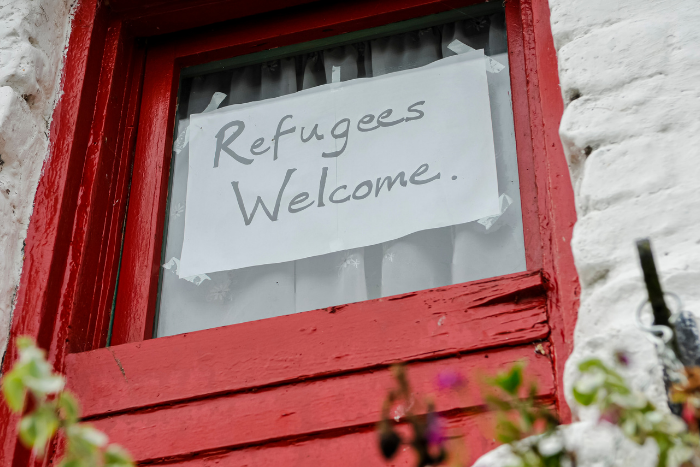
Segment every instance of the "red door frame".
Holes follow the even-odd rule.
[[[148,406],[177,398],[203,397],[194,383],[178,385],[177,394],[162,395],[146,382],[134,399],[110,398],[109,382],[119,385],[106,365],[120,364],[115,352],[136,355],[140,342],[104,351],[84,352],[104,346],[119,262],[119,250],[127,203],[141,203],[144,199],[128,200],[131,165],[135,162],[132,191],[162,196],[168,169],[156,160],[133,160],[145,55],[143,41],[135,39],[306,3],[302,0],[280,0],[265,2],[237,2],[180,0],[175,2],[112,0],[110,7],[93,0],[83,0],[76,9],[63,75],[63,94],[53,114],[50,154],[45,163],[26,242],[23,270],[15,306],[10,341],[3,367],[4,371],[15,361],[14,340],[21,335],[30,335],[49,351],[51,361],[77,379],[76,368],[90,366],[103,381],[82,381],[93,391],[80,391],[88,415]],[[425,300],[462,300],[477,306],[502,302],[522,301],[520,328],[531,328],[514,341],[501,341],[500,346],[550,336],[557,389],[562,389],[563,365],[571,350],[578,299],[578,281],[569,244],[575,217],[573,194],[557,130],[563,109],[546,0],[510,0],[506,3],[513,84],[528,90],[514,100],[519,159],[531,158],[532,164],[521,167],[521,185],[537,190],[531,194],[539,225],[528,237],[528,267],[537,272],[518,274],[499,280],[450,287],[448,291],[431,291],[396,302],[385,301],[386,319],[413,300],[425,307]],[[470,2],[428,0],[394,0],[383,2],[364,0],[343,11],[348,2],[334,2],[328,8],[345,16],[335,16],[322,12],[328,2],[307,7],[318,12],[306,30],[284,38],[287,44],[321,37],[318,31],[343,22],[346,31],[364,28],[441,11]],[[16,417],[8,414],[4,406],[0,410],[0,465],[27,465],[29,454],[16,442]],[[146,316],[149,308],[130,295],[141,316],[124,327],[115,321],[115,336],[123,342],[142,340],[148,333]],[[256,380],[258,386],[305,376],[284,365]],[[474,335],[457,332],[439,347],[468,352]],[[158,268],[160,236],[143,238],[150,251],[144,267]],[[210,394],[235,391],[225,370],[208,390]],[[150,234],[162,228],[162,204],[160,200],[147,220]],[[182,60],[179,64],[209,61],[233,50],[203,52],[201,43],[193,61]],[[159,339],[148,343],[150,358],[166,358],[170,349]],[[210,331],[224,342],[245,331],[241,325]],[[161,179],[150,178],[151,187],[136,187],[142,170],[161,171]],[[355,313],[338,313],[348,327],[362,314],[362,304],[354,304]],[[359,350],[343,369],[348,372],[367,364]],[[160,145],[169,147],[171,128],[154,128]],[[267,320],[250,325],[275,335],[276,320]],[[211,337],[189,335],[195,349],[206,349]],[[548,331],[537,328],[542,318],[531,313],[534,308],[547,313]],[[568,417],[563,395],[558,391],[555,398],[561,414]],[[259,44],[264,37],[238,41],[239,48]],[[270,35],[268,47],[284,44],[276,32]],[[159,109],[169,119],[173,105],[161,102]],[[177,85],[171,65],[165,85]],[[432,344],[424,344],[432,358],[439,354]],[[305,355],[313,355],[315,342],[308,345]],[[420,339],[407,328],[403,337]],[[142,288],[152,289],[152,274]],[[303,5],[296,13],[309,17]],[[389,353],[385,361],[403,358]],[[197,31],[186,34],[196,43]],[[143,120],[139,132],[153,121]],[[546,311],[540,297],[546,291]],[[144,170],[143,162],[157,165]],[[108,352],[115,359],[103,362]],[[288,317],[285,326],[299,318]],[[151,298],[152,291],[137,296]],[[314,317],[323,320],[322,309]],[[232,39],[222,32],[222,41]]]

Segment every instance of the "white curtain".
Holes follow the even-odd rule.
[[[226,71],[197,76],[182,84],[178,114],[165,249],[156,335],[164,336],[255,320],[512,273],[525,270],[525,258],[504,20],[501,13],[492,16],[466,20],[412,32]],[[446,46],[456,39],[475,49],[485,49],[486,54],[506,67],[498,73],[487,73],[493,125],[499,188],[503,211],[500,217],[449,227],[418,232],[387,243],[284,263],[213,273],[181,280],[176,273],[183,241],[188,162],[187,128],[190,115],[219,107],[277,97],[331,82],[334,67],[340,67],[340,81],[369,77],[422,66],[455,53]]]

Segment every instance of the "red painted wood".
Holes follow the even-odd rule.
[[[96,271],[95,265],[99,262],[100,249],[96,242],[102,242],[105,225],[111,212],[109,208],[110,197],[103,194],[109,193],[109,177],[114,163],[118,134],[118,126],[109,121],[119,119],[121,105],[115,105],[114,101],[123,97],[124,76],[113,80],[113,73],[118,61],[123,60],[124,51],[120,44],[119,37],[122,33],[121,23],[117,23],[108,28],[103,59],[110,66],[103,67],[100,75],[95,106],[95,112],[77,205],[73,236],[69,253],[69,262],[72,266],[65,281],[69,286],[64,288],[61,299],[61,308],[67,309],[71,316],[69,338],[71,351],[86,350],[87,339],[80,337],[98,334],[96,322],[102,321],[101,316],[106,310],[96,310],[92,313],[92,301],[101,288],[102,271]],[[80,296],[88,296],[88,300],[75,300]]]
[[[136,145],[129,203],[129,213],[126,226],[120,282],[118,290],[112,340],[113,345],[152,338],[153,315],[155,308],[160,267],[161,251],[170,162],[174,114],[174,102],[172,98],[176,84],[174,74],[172,48],[164,47],[148,54],[143,87],[144,97],[140,112],[139,136]]]
[[[66,261],[72,230],[75,207],[94,106],[100,60],[103,52],[104,24],[95,0],[83,0],[76,10],[73,23],[82,27],[75,27],[71,36],[63,70],[62,80],[64,91],[55,108],[51,125],[49,155],[45,161],[35,197],[33,213],[26,238],[23,271],[16,299],[8,348],[3,363],[3,371],[7,371],[14,363],[17,357],[14,346],[17,337],[23,335],[33,336],[42,347],[49,348],[56,339],[56,328],[66,325],[69,317],[58,312],[63,280],[67,265]],[[16,432],[18,417],[10,414],[4,404],[0,404],[0,466],[28,465],[28,454],[17,441]],[[65,345],[51,353],[52,361],[60,366]]]
[[[317,436],[329,431],[338,431],[373,425],[380,420],[380,408],[384,397],[393,384],[389,369],[385,368],[380,370],[275,387],[270,389],[190,402],[173,406],[168,405],[161,408],[134,412],[92,421],[95,427],[105,432],[111,440],[125,446],[138,462],[142,462],[165,458],[179,458],[196,453],[260,444],[268,441],[312,435]],[[438,410],[450,412],[459,409],[474,410],[483,404],[480,381],[488,374],[507,367],[520,360],[528,362],[527,378],[538,385],[538,395],[544,396],[554,394],[554,384],[550,359],[535,354],[533,345],[409,365],[408,370],[415,394],[434,393],[436,377],[441,371],[456,370],[473,380],[462,394],[448,392],[440,395]]]
[[[154,1],[132,0],[111,0],[111,6],[113,12],[129,24],[130,29],[140,36],[150,36],[188,29],[228,20],[250,16],[312,2],[315,0],[270,0],[259,2],[232,2],[224,0],[176,0],[166,1],[158,0]],[[211,16],[212,10],[217,12],[216,19]]]
[[[225,451],[220,453],[202,456],[192,456],[170,465],[174,467],[221,467],[225,466],[250,467],[279,465],[292,467],[321,466],[370,467],[415,467],[415,458],[410,450],[404,447],[391,462],[385,462],[378,451],[376,430],[371,426],[356,430],[347,430],[327,436],[304,437],[265,444],[264,446]],[[483,454],[497,447],[492,435],[496,420],[491,412],[473,414],[469,416],[453,415],[445,417],[448,435],[461,437],[451,442],[450,446],[464,451],[460,459],[465,461],[464,465],[470,465]],[[399,430],[410,440],[410,431],[402,430],[400,425]]]
[[[130,64],[132,57],[132,47],[125,45],[120,22],[110,24],[107,33],[105,50],[95,106],[95,111],[78,200],[68,262],[71,266],[65,279],[59,307],[71,316],[68,334],[69,351],[83,351],[105,345],[108,330],[110,307],[105,305],[107,301],[111,304],[114,282],[113,276],[116,271],[114,258],[121,243],[121,235],[123,218],[125,213],[126,183],[130,174],[129,157],[120,157],[127,127],[125,101],[130,91]]]
[[[303,12],[322,11],[332,14],[337,11],[356,9],[369,12],[368,8],[377,8],[373,14],[382,9],[384,3],[393,10],[410,8],[415,5],[425,5],[425,9],[412,15],[412,17],[426,15],[480,2],[477,0],[385,0],[378,2],[374,0],[319,2],[308,5],[314,0],[269,0],[258,2],[232,2],[225,0],[177,0],[169,2],[157,1],[141,3],[137,0],[117,0],[115,11],[129,26],[139,36],[150,36],[185,30],[207,25],[211,27],[217,23],[226,22],[239,18],[249,19],[263,13],[284,10],[283,15],[293,14],[297,11]]]
[[[516,145],[518,157],[518,170],[520,186],[521,206],[523,214],[523,228],[527,266],[528,270],[539,270],[542,266],[541,219],[539,215],[537,179],[534,161],[535,157],[530,127],[531,123],[528,103],[527,86],[528,78],[525,72],[525,46],[523,42],[522,27],[519,12],[519,6],[517,2],[508,2],[506,9],[506,19],[508,39],[508,50],[510,67],[512,100]]]
[[[93,301],[92,313],[99,313],[100,322],[95,326],[100,332],[85,336],[86,350],[104,347],[107,343],[105,337],[108,330],[110,316],[114,297],[123,237],[126,212],[129,196],[129,188],[131,180],[133,156],[138,120],[138,111],[140,103],[142,73],[145,60],[145,50],[136,43],[131,58],[129,74],[129,82],[124,98],[124,103],[129,104],[123,108],[123,118],[120,125],[120,137],[118,143],[116,165],[112,176],[113,180],[112,189],[109,197],[112,208],[112,220],[104,234],[101,264],[104,268],[104,276],[95,291],[95,297]]]
[[[557,404],[563,420],[570,420],[570,412],[563,393],[564,365],[573,348],[573,336],[579,300],[579,284],[570,244],[576,217],[573,191],[566,162],[558,133],[559,124],[563,111],[563,103],[559,84],[557,63],[549,19],[549,7],[546,0],[522,0],[520,10],[525,48],[525,69],[528,79],[532,142],[537,155],[535,161],[541,229],[543,260],[543,273],[548,285],[549,321],[552,327],[552,341],[554,352],[556,376],[560,390],[557,396]],[[511,9],[515,9],[515,2],[511,2]]]
[[[263,16],[243,19],[229,23],[223,23],[204,29],[191,31],[186,34],[162,39],[175,47],[179,66],[188,66],[308,41],[384,25],[466,6],[481,2],[477,0],[454,0],[449,3],[441,0],[390,0],[379,2],[372,0],[358,0],[351,2],[317,4],[312,8],[292,12],[285,11]]]
[[[467,285],[457,285],[428,291],[262,320],[71,355],[67,358],[66,371],[70,387],[79,396],[86,416],[161,404],[324,375],[334,374],[382,365],[395,361],[431,358],[503,345],[512,345],[544,338],[548,335],[541,278],[537,273],[520,273],[501,280],[487,280]]]
[[[556,201],[551,208],[551,216],[554,222],[551,232],[551,266],[548,279],[555,289],[554,298],[551,302],[551,317],[555,330],[552,340],[555,344],[555,354],[560,392],[559,397],[563,397],[563,375],[565,362],[573,349],[574,339],[574,332],[579,304],[580,286],[574,260],[571,244],[576,217],[574,193],[559,133],[559,129],[564,107],[558,73],[558,66],[550,24],[550,11],[547,1],[537,0],[533,2],[533,15],[537,44],[537,58],[540,71],[539,84],[548,167],[550,199]]]

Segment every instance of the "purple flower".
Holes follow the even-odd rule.
[[[439,390],[453,390],[458,389],[462,387],[466,384],[466,380],[460,373],[453,370],[446,370],[440,372],[437,377],[436,385]]]
[[[626,367],[630,365],[631,361],[629,354],[623,351],[616,351],[614,355],[616,360],[618,364],[624,367]]]
[[[620,409],[613,407],[603,412],[600,416],[600,420],[607,422],[614,425],[618,424],[620,417]]]
[[[446,439],[444,421],[440,416],[433,412],[428,412],[427,418],[426,439],[430,447],[441,447]]]

